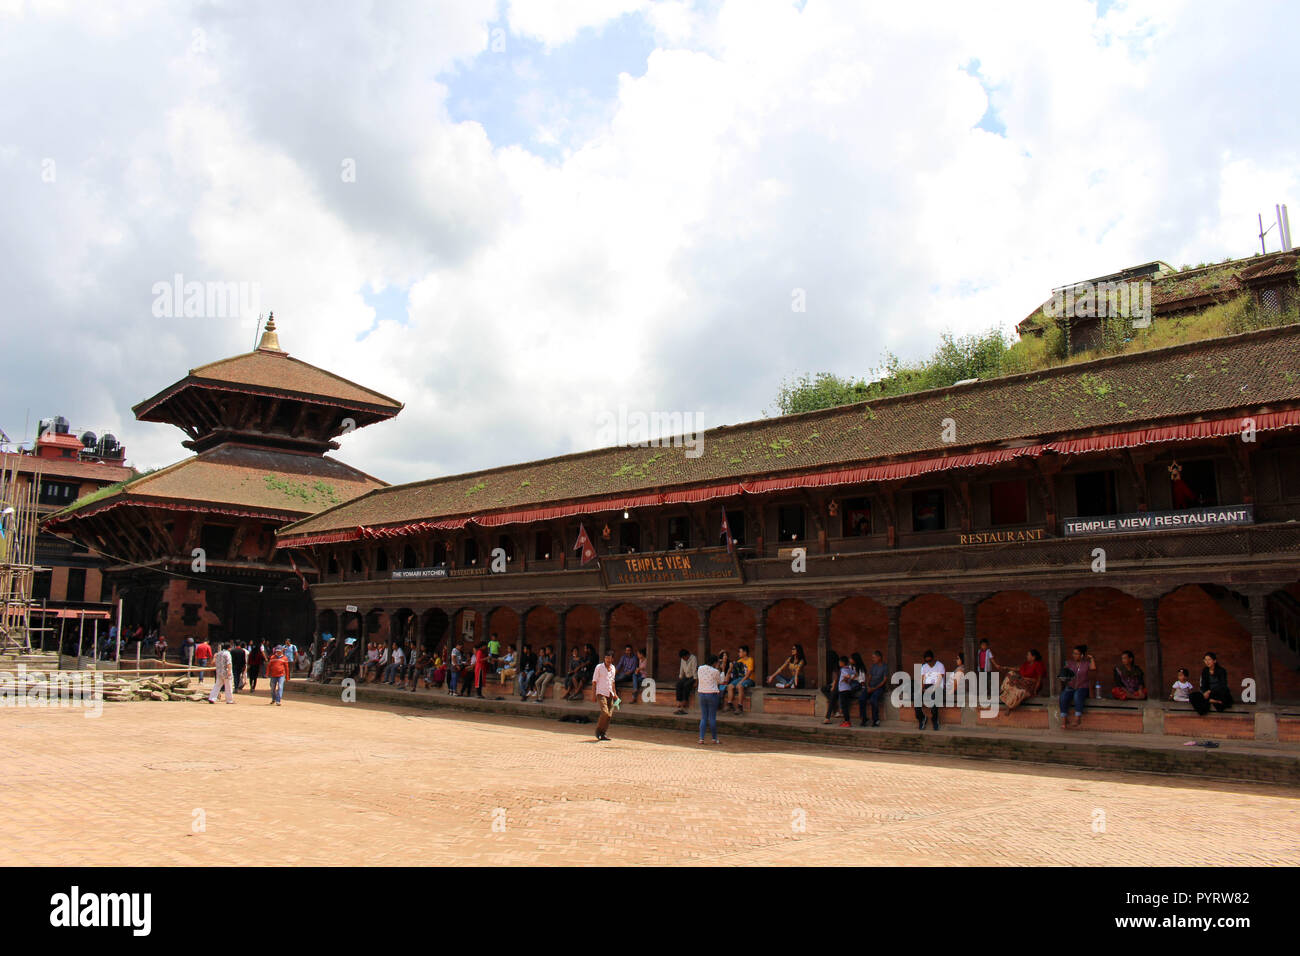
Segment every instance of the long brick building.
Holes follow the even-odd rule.
[[[277,540],[321,569],[313,588],[319,631],[364,640],[407,640],[433,649],[468,634],[539,644],[647,647],[656,679],[672,680],[680,648],[703,653],[748,643],[766,677],[798,641],[814,670],[808,692],[765,695],[767,712],[812,713],[812,689],[825,680],[827,654],[882,649],[892,669],[911,667],[928,647],[948,662],[960,650],[972,661],[978,639],[988,637],[1004,664],[1038,648],[1054,676],[1069,646],[1086,642],[1107,679],[1122,650],[1131,649],[1145,670],[1153,699],[1142,705],[1101,700],[1089,721],[1119,731],[1189,733],[1187,706],[1163,703],[1179,666],[1199,674],[1202,653],[1213,649],[1249,702],[1216,719],[1224,736],[1300,739],[1300,328],[1293,325],[706,431],[698,458],[681,447],[616,447],[373,490],[279,529]],[[1055,707],[1024,707],[997,720],[1041,730],[1055,725]],[[599,557],[584,565],[573,549],[582,525]],[[723,511],[737,547],[721,547]]]

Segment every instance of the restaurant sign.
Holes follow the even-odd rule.
[[[410,579],[441,579],[481,575],[486,574],[488,569],[484,567],[477,567],[450,569],[443,567],[435,567],[433,568],[413,568],[395,569],[391,571],[391,578],[395,580]]]
[[[1196,528],[1244,525],[1253,523],[1253,504],[1231,506],[1203,507],[1180,510],[1067,519],[1063,523],[1065,536],[1152,532]]]
[[[604,555],[600,556],[600,568],[606,587],[640,587],[660,585],[689,585],[698,583],[743,582],[737,555],[724,549],[706,549],[702,550],[680,550],[646,554]]]
[[[1033,528],[983,532],[961,533],[959,537],[959,545],[1001,544],[1040,541],[1045,540],[1046,534],[1044,528]]]

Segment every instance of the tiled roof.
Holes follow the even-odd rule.
[[[191,370],[188,376],[134,407],[137,417],[145,417],[155,407],[185,387],[209,385],[238,388],[243,387],[269,393],[288,394],[309,399],[323,399],[390,410],[394,414],[403,407],[396,400],[281,352],[261,349],[207,364]]]
[[[382,482],[332,458],[226,444],[162,469],[142,475],[108,494],[79,501],[48,519],[55,523],[77,518],[122,503],[175,502],[283,515],[286,520],[314,513],[383,486]]]
[[[1055,436],[1076,435],[1266,404],[1300,400],[1300,326],[1290,326],[1058,367],[1032,373],[709,430],[703,436],[703,454],[692,459],[679,447],[615,447],[385,488],[281,529],[283,534],[315,534],[352,528],[469,515],[610,495],[618,495],[914,457],[955,454],[962,450],[1031,442]],[[946,445],[940,436],[945,418],[956,426],[956,443]]]
[[[46,477],[101,481],[107,483],[116,483],[127,479],[136,474],[135,470],[125,465],[121,465],[71,459],[47,458],[6,452],[0,454],[0,468],[17,470],[24,473],[33,473],[38,470]]]

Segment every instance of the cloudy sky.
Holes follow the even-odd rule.
[[[397,420],[347,436],[339,457],[391,482],[411,480],[580,450],[597,444],[602,411],[697,412],[708,427],[760,417],[785,377],[807,370],[866,375],[888,349],[910,359],[929,353],[941,332],[1011,327],[1060,284],[1158,258],[1179,265],[1257,252],[1256,214],[1288,201],[1300,220],[1300,113],[1295,108],[1300,7],[1290,2],[1152,2],[897,3],[770,0],[473,0],[313,3],[0,0],[0,317],[3,324],[0,425],[15,440],[49,414],[122,438],[139,468],[183,458],[178,429],[133,421],[129,408],[198,365],[251,348],[255,325],[237,314],[156,315],[159,282],[245,283],[275,315],[287,351],[406,402]]]

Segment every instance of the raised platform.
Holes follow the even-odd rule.
[[[1139,734],[1086,729],[1075,730],[966,726],[959,719],[943,724],[941,731],[919,731],[906,710],[875,728],[825,726],[819,718],[750,712],[743,716],[719,715],[719,735],[789,740],[878,752],[910,752],[979,759],[1007,760],[1300,787],[1300,748],[1289,742],[1226,739],[1216,748],[1184,746],[1186,738],[1163,734]],[[374,704],[479,713],[560,718],[579,714],[594,719],[594,705],[589,702],[525,702],[501,692],[498,685],[486,687],[484,699],[451,696],[443,689],[409,691],[374,684],[356,686],[356,705]],[[679,717],[672,713],[670,689],[665,704],[623,704],[614,722],[621,727],[643,726],[679,730],[692,745],[698,725],[698,711]],[[286,694],[340,699],[343,690],[337,682],[325,685],[295,678]],[[1204,724],[1195,739],[1206,739]]]

